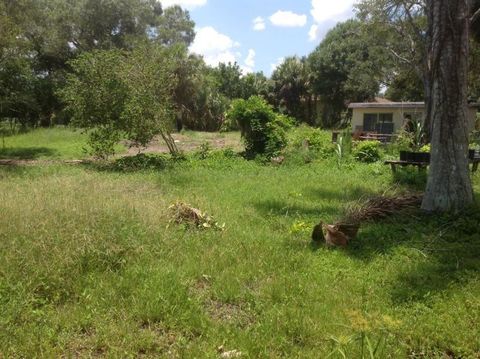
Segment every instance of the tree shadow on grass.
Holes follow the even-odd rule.
[[[309,186],[311,187],[307,187],[303,190],[303,194],[311,198],[317,198],[320,200],[341,201],[346,203],[350,201],[354,201],[359,200],[363,198],[369,198],[378,195],[378,193],[368,188],[360,186],[339,188],[335,190],[329,189],[322,187],[313,187]]]
[[[42,147],[28,147],[24,148],[0,148],[0,159],[25,160],[33,160],[37,159],[41,157],[53,157],[59,153],[55,150],[50,148]]]
[[[143,171],[161,171],[166,169],[172,167],[174,161],[166,156],[160,155],[152,155],[141,154],[139,155],[121,157],[117,159],[109,161],[92,161],[84,163],[84,167],[88,169],[103,172],[127,173],[131,173]]]
[[[291,203],[287,200],[268,199],[262,201],[254,202],[253,206],[261,215],[268,216],[286,217],[293,216],[300,217],[305,216],[309,217],[318,216],[319,219],[323,215],[330,216],[338,213],[338,207],[330,205],[308,205]]]
[[[317,217],[319,221],[328,219],[341,215],[344,209],[343,206],[353,201],[378,195],[378,193],[363,187],[345,188],[341,188],[335,190],[310,186],[302,190],[301,195],[301,199],[298,200],[294,195],[290,198],[288,197],[280,199],[269,199],[252,203],[257,211],[264,215],[287,216],[294,214],[298,216]]]
[[[459,215],[440,215],[436,216],[419,213],[414,216],[400,216],[381,223],[364,225],[359,235],[346,250],[349,255],[365,262],[369,262],[379,255],[389,255],[395,253],[405,257],[411,268],[401,266],[397,277],[391,285],[391,296],[394,303],[399,305],[411,302],[421,302],[427,300],[430,295],[447,290],[450,285],[478,275],[480,268],[480,207],[470,209]]]
[[[392,174],[392,180],[395,185],[399,185],[407,189],[418,191],[424,191],[427,183],[428,170],[419,170],[413,167],[401,167],[397,169],[397,171]]]

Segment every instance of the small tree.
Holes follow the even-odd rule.
[[[158,134],[162,136],[172,154],[176,154],[178,151],[170,134],[173,127],[174,117],[171,110],[171,100],[176,81],[174,74],[174,63],[176,48],[164,48],[159,46],[143,45],[130,52],[123,52],[118,50],[98,51],[83,54],[70,63],[74,72],[67,78],[67,85],[60,93],[66,105],[66,110],[71,114],[73,126],[91,130],[89,143],[94,155],[101,158],[105,158],[113,154],[115,144],[123,137],[131,141],[133,146],[144,147]]]

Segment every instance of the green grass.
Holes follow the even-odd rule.
[[[374,194],[406,188],[393,181],[389,168],[380,164],[348,164],[339,169],[334,160],[315,161],[309,164],[288,163],[280,168],[237,159],[213,158],[202,161],[194,159],[159,170],[125,174],[80,166],[55,165],[0,167],[0,357],[89,357],[94,356],[171,358],[218,357],[217,347],[241,351],[246,358],[310,358],[371,357],[388,357],[477,357],[480,353],[480,255],[479,210],[460,216],[429,217],[419,214],[363,226],[359,236],[347,250],[328,249],[310,244],[310,228],[320,220],[330,222],[339,217],[345,204]],[[227,227],[225,231],[187,229],[169,222],[169,205],[180,199],[211,214]],[[480,176],[474,178],[476,192],[480,192]]]
[[[79,131],[74,131],[68,128],[57,127],[55,128],[43,128],[37,129],[18,135],[5,138],[5,147],[0,149],[0,158],[11,159],[78,159],[86,157],[83,149],[86,143],[86,136]]]
[[[5,137],[5,147],[0,140],[0,159],[35,160],[57,160],[82,159],[88,157],[84,150],[87,140],[87,135],[78,130],[75,131],[67,127],[43,128],[35,129],[25,133],[14,136]],[[124,150],[123,145],[116,148],[120,153]]]

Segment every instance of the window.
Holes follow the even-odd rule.
[[[364,121],[363,130],[368,132],[372,132],[375,131],[375,127],[377,122],[378,115],[376,114],[364,114]]]
[[[386,113],[384,114],[379,114],[379,120],[376,127],[377,132],[383,134],[391,134],[394,132],[393,119],[393,114],[391,113]]]
[[[393,117],[393,113],[379,113],[381,114],[373,113],[364,114],[364,123],[363,130],[367,132],[376,132],[382,134],[392,134],[394,131]]]

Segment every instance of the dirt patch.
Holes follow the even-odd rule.
[[[254,315],[246,303],[226,303],[216,299],[212,299],[210,295],[211,281],[209,276],[204,275],[195,282],[191,287],[191,293],[203,299],[203,305],[206,312],[210,318],[214,321],[226,324],[235,324],[240,327],[247,327],[255,322]]]
[[[89,330],[84,330],[78,335],[69,343],[65,353],[61,355],[61,358],[82,358],[86,357],[93,358],[99,358],[104,357],[106,351],[105,347],[97,344],[95,338],[95,330],[91,329]]]
[[[180,151],[187,152],[192,152],[198,150],[203,144],[207,143],[213,149],[222,149],[231,148],[240,152],[243,148],[239,133],[217,133],[195,132],[185,134],[177,133],[172,135]],[[145,149],[130,148],[130,143],[126,141],[123,143],[128,149],[128,155],[135,155],[139,153],[169,153],[168,147],[164,143],[161,137],[156,137]]]
[[[228,324],[236,324],[241,327],[246,327],[254,323],[254,319],[253,315],[245,303],[226,303],[216,300],[209,299],[205,303],[206,310],[210,318],[215,321]]]

